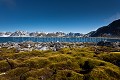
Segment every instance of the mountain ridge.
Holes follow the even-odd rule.
[[[98,28],[97,30],[92,33],[91,33],[90,37],[120,37],[120,19],[119,19],[117,20],[116,20],[109,24],[109,25]]]

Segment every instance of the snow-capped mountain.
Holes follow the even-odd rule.
[[[0,32],[0,37],[9,37],[12,33],[13,32]]]
[[[17,31],[13,32],[0,32],[0,37],[81,37],[84,35],[80,33],[69,33],[67,34],[63,32],[55,32],[51,33],[41,32],[34,32],[20,31]]]
[[[29,33],[25,31],[17,31],[13,33],[9,36],[12,37],[24,37],[29,36]]]

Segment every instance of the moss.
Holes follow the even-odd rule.
[[[39,56],[39,57],[43,57],[44,55],[44,53],[42,51],[34,50],[30,52],[23,52],[17,53],[12,56],[13,59],[18,59],[29,58]]]
[[[65,61],[63,62],[53,63],[49,65],[50,69],[57,70],[65,70],[66,69],[76,71],[80,71],[81,69],[77,63],[76,62],[68,61],[67,62]]]
[[[34,77],[30,77],[25,80],[38,80],[40,79],[32,78]]]
[[[63,54],[67,54],[70,50],[70,48],[63,48],[60,50],[58,51]]]
[[[54,51],[51,50],[44,50],[46,51],[42,51],[42,53],[50,53]]]
[[[98,56],[99,59],[112,63],[120,67],[120,52],[114,53],[113,52],[109,54],[102,54]]]
[[[9,49],[5,47],[1,48],[0,49],[1,52],[0,53],[16,53],[16,49],[15,48],[11,48]]]
[[[1,77],[0,75],[0,80],[10,80],[4,77]]]
[[[26,67],[20,67],[22,68],[18,68],[10,70],[7,72],[6,71],[5,77],[10,80],[19,80],[21,77],[22,75],[23,77],[24,73],[28,72],[30,69]]]
[[[56,75],[55,80],[83,80],[83,75],[81,74],[79,74],[73,71],[69,70],[62,70],[58,71]]]
[[[0,61],[0,72],[5,72],[11,69],[10,68],[10,67],[6,60],[2,60],[4,61]]]
[[[71,60],[74,60],[74,58],[68,55],[64,54],[56,54],[58,55],[53,55],[52,57],[52,54],[49,58],[50,61],[55,62],[59,62]]]
[[[3,50],[7,50],[5,47],[2,51],[6,53],[0,53],[2,59],[0,61],[0,73],[5,73],[4,75],[0,75],[0,79],[5,80],[20,80],[18,79],[25,80],[119,80],[120,72],[119,64],[120,58],[120,52],[111,52],[109,53],[101,50],[105,50],[99,47],[98,46],[98,50],[100,48],[100,54],[95,54],[94,52],[96,48],[92,47],[88,47],[82,48],[77,47],[73,48],[72,47],[70,48],[64,48],[58,51],[53,51],[49,50],[45,51],[37,51],[35,50],[28,52],[10,53]],[[10,62],[13,68],[12,69],[6,59]]]
[[[22,58],[29,57],[29,52],[21,52],[13,55],[13,59],[18,59]]]
[[[32,70],[28,72],[23,76],[25,80],[26,79],[29,79],[30,77],[41,80],[46,80],[50,78],[53,74],[53,71],[51,69],[47,68],[42,68],[40,69],[35,70],[37,69],[33,70]]]
[[[120,79],[120,75],[119,72],[117,72],[110,68],[106,69],[105,68],[105,72],[111,77],[118,79]]]
[[[108,67],[105,68],[105,67],[98,67],[98,68],[94,68],[91,72],[92,72],[85,76],[85,78],[86,80],[119,80],[119,76],[118,73],[115,72],[114,74],[114,71],[110,69]],[[113,73],[113,74],[110,74]],[[108,70],[110,70],[108,71]],[[111,76],[111,75],[113,75]],[[109,71],[110,71],[110,72]],[[117,74],[117,75],[116,74]]]
[[[26,67],[33,68],[42,68],[48,65],[49,64],[50,64],[49,60],[47,58],[39,57],[34,57],[36,58],[31,58],[27,60],[24,61],[23,63],[24,63]]]
[[[79,57],[84,57],[93,58],[94,54],[93,52],[77,52],[71,56],[77,57],[81,56]]]

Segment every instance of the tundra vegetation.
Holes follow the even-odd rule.
[[[75,48],[63,48],[57,51],[48,50],[44,51],[39,51],[35,50],[26,52],[17,52],[16,54],[16,51],[13,47],[12,49],[2,48],[0,50],[0,80],[119,80],[120,78],[120,53],[117,49],[108,47],[81,47],[83,48],[77,47],[73,47]]]

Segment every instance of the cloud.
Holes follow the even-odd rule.
[[[0,4],[1,2],[3,6],[4,5],[10,8],[12,8],[16,6],[16,4],[15,0],[0,0]]]
[[[120,19],[120,13],[116,13],[116,14],[104,20],[107,22],[112,22],[112,21]]]

